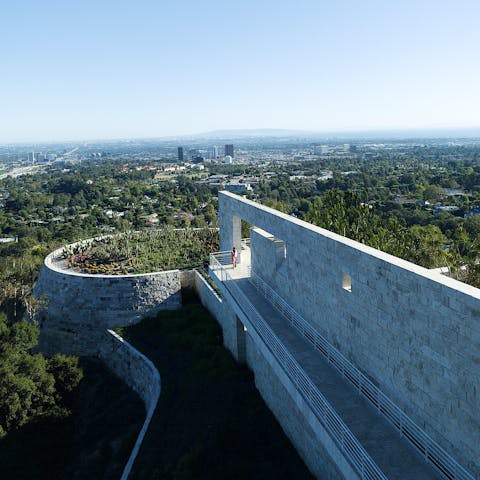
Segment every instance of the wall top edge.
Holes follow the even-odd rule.
[[[431,270],[395,256],[340,235],[292,216],[228,191],[219,191],[219,198],[224,197],[227,202],[231,204],[231,208],[234,210],[236,204],[240,203],[261,211],[304,229],[327,238],[382,261],[430,280],[441,284],[447,287],[480,300],[480,289],[443,275],[436,269]],[[261,224],[258,227],[262,228]]]
[[[64,275],[87,278],[108,279],[117,279],[134,278],[152,276],[157,276],[170,273],[177,273],[181,271],[178,269],[159,271],[155,271],[146,273],[130,274],[106,275],[108,274],[90,274],[79,272],[66,268],[55,265],[54,260],[59,257],[60,257],[64,247],[60,247],[47,255],[44,261],[44,266],[49,270]],[[89,240],[83,240],[70,245],[73,246]]]

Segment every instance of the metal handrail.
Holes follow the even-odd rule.
[[[250,247],[251,239],[247,237],[248,238],[245,238],[241,239],[241,243],[242,249],[248,248]]]
[[[218,259],[214,254],[210,254],[210,268],[233,298],[244,313],[250,325],[264,342],[284,371],[294,384],[319,420],[325,427],[335,441],[337,445],[358,472],[361,478],[368,480],[388,480],[385,475],[330,405],[318,388],[312,381],[258,312],[230,275],[225,267],[225,252],[221,252]]]
[[[359,393],[364,397],[399,431],[401,435],[413,445],[435,469],[449,479],[456,480],[474,480],[474,477],[441,447],[358,369],[350,362],[332,345],[323,337],[300,315],[264,281],[256,274],[251,275],[252,282],[267,299],[271,302],[274,307],[284,315],[294,328],[318,350],[332,366],[336,368],[348,382],[355,386]]]

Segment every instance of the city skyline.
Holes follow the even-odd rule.
[[[110,0],[69,5],[50,0],[40,3],[25,0],[0,6],[5,25],[0,34],[0,41],[9,47],[2,51],[0,142],[31,142],[95,139],[146,138],[193,135],[216,130],[273,128],[314,132],[340,132],[409,129],[467,129],[480,127],[480,98],[477,85],[480,69],[476,47],[480,42],[480,34],[475,24],[480,5],[470,0],[436,2],[430,1],[387,4],[378,1],[302,2],[243,2],[240,6],[218,1],[173,3],[144,0],[134,3]]]

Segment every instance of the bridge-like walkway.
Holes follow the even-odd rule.
[[[346,382],[337,370],[327,363],[323,356],[303,337],[293,328],[287,320],[262,294],[256,286],[251,283],[249,268],[250,264],[249,249],[242,251],[242,264],[235,269],[230,266],[226,266],[230,278],[223,280],[226,287],[232,295],[241,310],[244,310],[242,298],[234,292],[241,292],[287,349],[348,428],[388,479],[444,479],[400,434],[366,399],[359,395],[354,386]]]

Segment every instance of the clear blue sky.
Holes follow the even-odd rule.
[[[80,0],[4,0],[0,7],[0,142],[102,138],[147,137],[204,132],[215,129],[246,128],[282,128],[321,131],[437,127],[480,127],[480,2],[476,0],[241,0]]]

